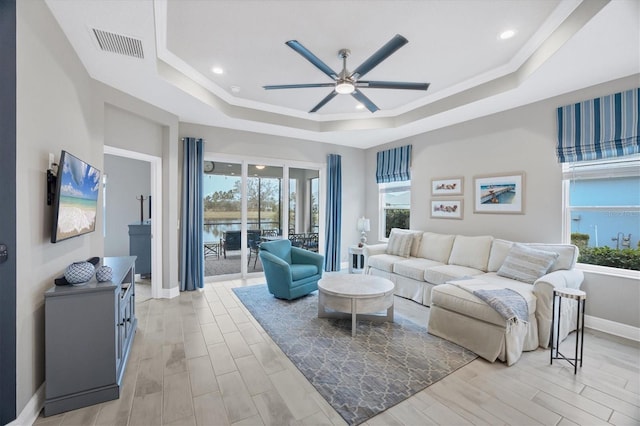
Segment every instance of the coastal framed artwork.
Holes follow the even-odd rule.
[[[463,219],[463,198],[457,198],[455,199],[443,199],[431,200],[431,211],[430,218],[456,219]]]
[[[524,204],[525,176],[523,172],[515,172],[514,173],[478,176],[474,177],[474,213],[516,214],[524,214]]]
[[[441,196],[462,195],[463,191],[464,177],[454,177],[452,178],[432,179],[431,184],[431,196]]]

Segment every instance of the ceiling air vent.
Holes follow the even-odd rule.
[[[93,28],[92,30],[101,49],[105,51],[116,53],[124,55],[143,59],[144,57],[141,40],[130,37]]]

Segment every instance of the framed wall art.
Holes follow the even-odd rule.
[[[431,184],[431,196],[441,196],[462,195],[463,191],[464,177],[452,177],[454,178],[432,179]]]
[[[443,199],[431,200],[431,210],[430,217],[433,218],[456,219],[463,219],[463,198],[457,199]]]
[[[513,172],[515,173],[478,176],[474,177],[474,213],[520,214],[524,213],[524,172]]]

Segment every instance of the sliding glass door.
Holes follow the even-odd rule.
[[[281,236],[283,220],[283,166],[269,166],[262,164],[248,164],[247,189],[246,193],[247,203],[247,237],[248,249],[247,272],[263,272],[262,266],[258,256],[259,246],[265,236]]]
[[[205,157],[203,187],[204,213],[204,230],[205,277],[246,275],[263,271],[258,254],[260,244],[265,241],[289,237],[293,245],[318,252],[321,244],[320,230],[323,217],[320,176],[324,172],[323,165],[297,167],[265,161],[225,158]]]
[[[319,237],[319,214],[320,210],[319,205],[320,200],[319,193],[319,170],[315,169],[292,168],[289,169],[289,194],[290,198],[289,205],[289,229],[288,236],[293,245],[314,251],[318,251]]]
[[[205,277],[241,273],[242,252],[241,247],[242,213],[242,165],[238,163],[205,161],[204,167],[203,188],[204,222],[203,237],[205,262]]]

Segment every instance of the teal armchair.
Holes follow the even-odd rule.
[[[299,298],[317,290],[317,283],[321,279],[324,266],[324,256],[310,251],[291,246],[291,242],[287,239],[264,242],[260,245],[259,255],[263,266],[269,292],[277,298],[289,300]]]

